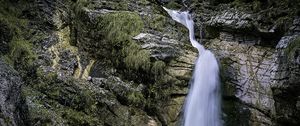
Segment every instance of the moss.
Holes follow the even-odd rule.
[[[124,11],[125,12],[117,12],[105,14],[105,15],[100,17],[100,23],[98,23],[98,28],[103,30],[101,30],[106,40],[113,46],[119,46],[123,43],[120,43],[130,39],[134,36],[138,34],[142,29],[144,27],[143,22],[140,16],[136,13],[132,12],[128,12]]]
[[[150,20],[149,27],[155,30],[162,31],[163,30],[165,26],[164,25],[166,24],[166,20],[165,16],[157,14],[156,14],[150,19],[148,20]]]
[[[99,125],[99,123],[100,121],[96,118],[90,116],[82,112],[75,111],[71,109],[67,109],[62,112],[62,117],[67,120],[68,120],[67,123],[69,125],[89,125],[87,126]]]
[[[42,122],[43,124],[54,125],[62,123],[62,124],[77,125],[98,125],[99,121],[97,118],[92,116],[95,112],[97,108],[95,107],[96,101],[94,94],[88,89],[83,86],[80,81],[71,78],[62,80],[60,80],[55,72],[49,72],[39,68],[36,71],[35,77],[32,77],[31,82],[23,89],[22,94],[27,97],[28,100],[31,100],[30,119],[33,124],[38,123],[38,121]],[[41,118],[40,115],[44,115]]]
[[[183,6],[181,5],[175,1],[173,1],[169,2],[166,6],[167,8],[172,9],[179,9]]]
[[[14,38],[9,44],[10,52],[9,57],[13,63],[13,66],[17,69],[26,70],[30,69],[33,65],[33,61],[36,59],[36,55],[33,51],[33,45],[29,41],[21,39],[18,39]]]
[[[49,95],[39,91],[35,89],[33,89],[27,86],[28,87],[24,87],[22,93],[28,98],[26,99],[30,101],[29,108],[29,116],[31,123],[31,125],[39,124],[48,125],[85,125],[89,126],[94,125],[99,125],[100,122],[97,117],[95,117],[91,116],[90,111],[79,111],[71,107],[66,106],[58,101],[49,96]],[[86,107],[89,108],[89,106]]]
[[[75,15],[78,16],[82,15],[83,12],[83,8],[87,6],[88,4],[87,0],[77,0],[76,3],[73,4],[72,7]]]
[[[33,46],[26,38],[31,35],[32,30],[29,30],[28,26],[29,22],[28,20],[23,18],[24,17],[22,14],[23,10],[24,10],[29,7],[28,1],[18,1],[18,5],[13,2],[9,1],[0,1],[1,6],[0,11],[0,22],[1,26],[0,27],[4,27],[4,29],[6,29],[2,34],[6,40],[5,40],[8,44],[2,46],[8,46],[8,50],[6,50],[4,57],[5,61],[12,66],[22,74],[20,75],[25,75],[31,68],[33,64],[33,62],[35,58],[36,57],[34,52],[33,51]]]
[[[44,72],[43,69],[39,68],[36,70],[36,74],[39,80],[40,79],[45,80],[49,82],[53,82],[56,81],[58,76],[56,72]]]
[[[15,37],[20,37],[26,35],[28,35],[28,32],[26,26],[27,26],[29,21],[26,19],[24,19],[20,18],[22,14],[22,10],[27,7],[28,4],[22,0],[21,3],[17,5],[15,5],[9,2],[5,1],[0,1],[1,6],[0,11],[0,22],[2,22],[8,26],[12,33]],[[22,5],[23,2],[23,6],[18,6],[21,5]]]
[[[96,2],[98,3],[94,2],[89,2],[89,5],[88,3],[87,8],[91,9],[95,9],[104,8],[111,10],[128,10],[128,5],[129,1],[127,0],[109,0],[111,1],[106,1]],[[136,2],[140,2],[138,1],[133,1]],[[144,4],[142,1],[141,4]]]
[[[142,50],[140,46],[133,42],[131,42],[131,43],[128,47],[124,47],[123,50],[126,56],[124,59],[124,62],[127,68],[135,70],[143,69],[141,70],[148,71],[150,68],[151,63],[150,60],[150,55],[149,51],[143,49]]]
[[[256,12],[257,12],[262,9],[261,8],[262,3],[260,1],[256,0],[254,0],[252,3],[253,7],[252,5],[252,10]]]
[[[295,50],[300,48],[300,37],[297,37],[295,40],[290,43],[284,51],[286,55],[287,55],[289,59],[292,59],[294,55],[295,51]]]
[[[275,21],[275,23],[278,28],[278,30],[282,31],[280,32],[284,32],[288,31],[289,27],[290,28],[293,21],[293,18],[292,18],[288,16],[284,16],[279,18]]]
[[[151,3],[147,0],[138,0],[138,3],[142,5],[147,5]]]
[[[131,92],[127,97],[127,98],[129,102],[129,104],[139,107],[137,106],[143,106],[145,103],[145,99],[142,93],[137,91],[133,92]]]
[[[104,44],[108,45],[110,50],[110,55],[106,55],[105,57],[109,57],[113,63],[117,66],[121,64],[123,62],[128,69],[137,70],[142,69],[140,70],[148,71],[150,68],[150,53],[147,51],[142,49],[138,44],[134,42],[131,38],[139,33],[140,33],[144,26],[143,22],[141,18],[137,13],[131,12],[115,12],[111,13],[108,13],[103,16],[99,16],[100,23],[98,23],[98,29],[102,29],[101,32],[103,39]]]
[[[165,70],[166,64],[162,61],[156,61],[155,63],[154,61],[152,68],[151,69],[151,73],[157,76],[163,75],[163,74]]]
[[[3,59],[5,63],[11,66],[12,68],[13,66],[13,62],[9,56],[10,55],[4,55],[0,57],[2,58],[0,59]]]

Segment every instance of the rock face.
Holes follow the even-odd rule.
[[[22,125],[24,124],[22,119],[21,118],[21,109],[20,111],[21,105],[21,86],[23,82],[18,74],[14,69],[9,66],[1,59],[0,60],[0,109],[0,125],[5,126],[15,126]]]
[[[298,57],[297,50],[300,48],[294,43],[299,43],[298,39],[299,33],[294,29],[300,24],[297,24],[298,16],[292,17],[293,23],[287,17],[281,17],[275,20],[280,20],[280,18],[285,18],[287,27],[282,29],[280,22],[275,22],[268,25],[260,24],[261,16],[263,12],[259,14],[249,10],[245,6],[245,10],[236,10],[231,7],[220,5],[225,10],[213,12],[209,16],[198,14],[203,20],[202,25],[206,25],[208,32],[214,32],[213,36],[207,36],[212,38],[206,44],[207,47],[214,51],[219,58],[222,69],[221,75],[223,79],[223,99],[224,120],[227,125],[296,125],[300,123],[294,119],[300,117],[296,108],[298,93],[285,97],[295,99],[289,107],[294,109],[281,109],[290,100],[283,100],[283,94],[287,95],[286,91],[292,88],[299,91],[296,85],[299,83],[296,78],[300,78],[297,74],[299,70],[299,65],[294,65]],[[292,59],[287,58],[289,54],[292,54]],[[210,9],[203,8],[204,12]],[[283,64],[292,64],[287,67]],[[288,49],[292,46],[292,50]],[[279,9],[275,7],[274,10]]]
[[[182,0],[63,0],[39,0],[15,1],[2,0],[0,7],[0,44],[0,57],[16,69],[19,74],[0,61],[0,79],[1,85],[0,94],[0,125],[91,125],[118,126],[127,125],[144,126],[172,126],[181,124],[182,110],[197,53],[190,43],[188,37],[188,31],[182,26],[171,20],[163,10],[162,5],[172,9],[188,8],[191,12],[196,25],[196,38],[218,57],[221,69],[223,104],[223,115],[224,125],[234,126],[263,125],[299,125],[300,111],[300,67],[300,34],[299,3],[283,0],[279,2],[256,0]],[[18,109],[20,94],[21,77],[24,81],[21,95],[26,99],[22,109]],[[24,124],[21,120],[19,110],[26,119]]]

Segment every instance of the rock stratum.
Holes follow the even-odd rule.
[[[300,1],[282,0],[275,1],[259,0],[117,0],[0,0],[0,57],[0,125],[6,126],[27,125],[54,125],[125,126],[129,125],[138,126],[173,126],[181,124],[183,104],[188,91],[189,82],[197,55],[197,50],[192,47],[189,42],[187,29],[172,20],[161,7],[165,6],[172,9],[189,9],[195,20],[196,38],[217,56],[221,68],[222,88],[222,105],[224,125],[233,126],[273,126],[300,125],[300,12],[299,7]]]

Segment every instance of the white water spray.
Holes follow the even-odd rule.
[[[185,103],[184,114],[184,126],[222,126],[220,115],[221,114],[220,103],[220,89],[219,74],[219,70],[218,63],[214,55],[211,51],[207,50],[200,44],[195,40],[194,31],[194,23],[190,14],[186,11],[182,12],[168,9],[164,7],[164,8],[172,18],[174,20],[182,24],[189,29],[189,35],[191,43],[194,47],[198,49],[199,55],[196,61],[192,80],[191,81],[190,89]]]

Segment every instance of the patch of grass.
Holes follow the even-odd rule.
[[[151,73],[155,75],[155,76],[159,76],[164,74],[165,69],[166,65],[165,62],[161,61],[156,61],[155,63],[154,61],[152,68],[151,69]]]
[[[90,116],[82,112],[75,111],[72,109],[64,109],[62,113],[62,117],[67,120],[67,124],[72,125],[83,125],[88,126],[99,125],[99,123],[100,121],[96,118]]]
[[[7,48],[3,54],[4,54],[3,58],[4,58],[6,62],[12,66],[22,74],[20,75],[22,75],[26,74],[28,70],[30,70],[33,65],[33,61],[35,60],[36,56],[33,50],[33,47],[32,42],[31,44],[29,40],[25,39],[32,34],[28,27],[29,22],[28,19],[25,19],[22,13],[22,11],[29,7],[28,1],[17,1],[18,3],[17,4],[14,2],[2,0],[0,3],[1,7],[0,8],[0,25],[1,29],[0,32],[3,32],[0,39],[4,39],[6,42],[6,44],[2,46],[7,46]]]
[[[182,5],[173,0],[171,1],[166,5],[165,6],[170,9],[176,9],[176,10],[181,8],[182,6]]]
[[[83,8],[87,6],[88,5],[88,1],[86,0],[76,0],[76,2],[72,4],[72,8],[74,12],[75,15],[72,15],[76,17],[81,17],[81,16],[83,13]]]
[[[150,24],[149,22],[149,27],[155,30],[162,31],[164,28],[165,23],[166,25],[166,20],[165,16],[157,14],[155,14],[150,20],[149,18]]]
[[[28,4],[26,2],[22,1],[19,2],[21,2],[18,6],[15,5],[7,1],[0,1],[1,6],[0,9],[0,22],[1,22],[7,25],[10,30],[11,34],[12,34],[15,36],[22,37],[20,36],[27,35],[28,33],[28,31],[26,31],[28,23],[29,23],[27,19],[21,18],[20,18],[22,14],[22,10],[27,7]],[[23,5],[21,4],[23,3],[24,6],[19,6],[19,5]]]
[[[143,22],[141,18],[137,13],[123,11],[125,12],[116,12],[108,13],[103,16],[99,17],[98,29],[102,29],[101,30],[100,34],[104,37],[101,43],[109,48],[111,52],[109,56],[108,55],[104,56],[107,57],[117,66],[124,63],[128,69],[136,70],[140,70],[149,71],[151,63],[150,62],[150,54],[148,51],[144,50],[136,43],[131,38],[139,33],[140,33],[144,26]]]
[[[151,3],[147,0],[138,0],[138,3],[142,5],[147,5]]]
[[[34,60],[36,59],[36,55],[33,50],[33,45],[29,41],[21,39],[16,38],[12,38],[14,39],[9,43],[10,52],[9,55],[9,59],[11,60],[6,60],[10,63],[12,63],[15,68],[21,70],[25,70],[25,71],[30,69],[33,65]]]
[[[139,106],[143,106],[145,103],[145,99],[142,93],[137,91],[133,92],[131,92],[127,97],[130,104],[138,107]]]
[[[11,66],[12,68],[13,66],[13,62],[10,58],[9,55],[4,55],[0,57],[2,58],[0,59],[3,59],[5,63]]]
[[[150,68],[151,63],[150,59],[150,55],[149,51],[142,49],[141,48],[139,45],[133,42],[131,42],[131,43],[128,47],[124,47],[123,49],[123,53],[125,54],[124,62],[127,68],[135,70],[143,69],[141,70],[148,71]]]
[[[31,125],[41,124],[46,125],[84,125],[88,126],[99,125],[100,122],[97,117],[92,114],[89,113],[92,112],[96,112],[93,110],[87,111],[83,111],[75,109],[72,107],[66,106],[56,99],[53,99],[53,97],[44,91],[38,90],[36,88],[32,88],[28,86],[24,87],[22,92],[27,98],[30,102],[29,107],[29,115]],[[92,109],[87,106],[86,109]],[[62,89],[65,90],[67,89]]]
[[[136,35],[141,31],[144,26],[143,22],[141,18],[137,13],[124,11],[125,12],[116,12],[105,14],[106,15],[100,17],[100,23],[98,23],[98,28],[101,29],[103,35],[105,35],[104,38],[106,40],[113,46],[119,46],[123,45],[122,42],[126,42],[127,39],[128,41],[132,37]]]

